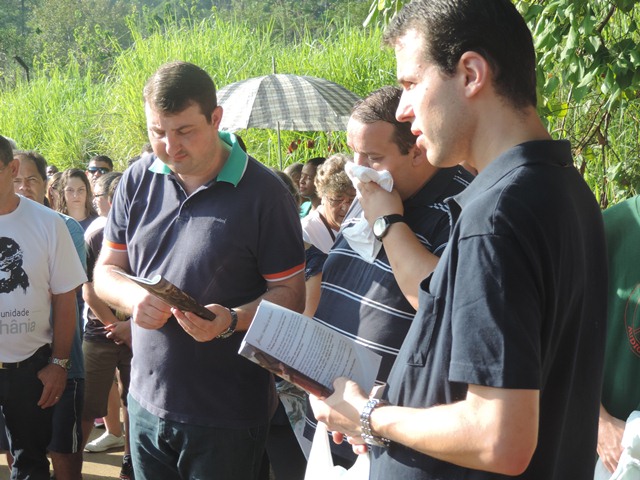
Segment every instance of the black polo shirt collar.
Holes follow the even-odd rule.
[[[460,170],[456,167],[440,169],[420,188],[420,190],[403,202],[405,207],[417,207],[431,205],[435,203],[442,202],[441,198],[449,187],[451,180],[457,175]]]
[[[492,187],[507,175],[516,169],[526,165],[543,164],[560,167],[573,167],[570,142],[565,140],[540,140],[522,143],[504,152],[488,165],[471,183],[469,187],[459,194],[447,200],[450,210],[453,223],[455,223],[462,209],[479,195]]]

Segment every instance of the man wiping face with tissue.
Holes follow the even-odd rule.
[[[419,283],[431,273],[447,243],[450,231],[448,208],[443,200],[464,190],[474,177],[462,167],[439,169],[429,163],[424,152],[416,143],[417,137],[411,133],[411,124],[398,122],[395,117],[401,94],[400,88],[389,86],[375,91],[354,106],[347,128],[347,141],[354,154],[354,164],[347,164],[346,170],[354,182],[358,193],[324,266],[320,301],[314,317],[375,351],[383,357],[377,381],[384,383],[415,314]],[[334,463],[347,467],[356,461],[351,446],[345,442],[339,445],[332,444]],[[309,407],[304,437],[311,439],[316,424]]]

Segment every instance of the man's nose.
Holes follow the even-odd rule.
[[[413,110],[408,100],[406,93],[403,90],[396,112],[396,119],[400,122],[404,122],[411,121],[414,117]]]
[[[368,167],[369,165],[368,161],[368,157],[365,155],[359,154],[361,153],[354,152],[353,158],[356,165]]]
[[[179,135],[167,133],[165,137],[165,145],[166,151],[169,156],[172,156],[180,151],[181,147],[181,143],[178,136]]]

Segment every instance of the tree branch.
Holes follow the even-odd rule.
[[[612,4],[607,15],[596,29],[596,33],[597,32],[599,36],[608,22],[612,17],[615,12],[617,7],[613,4]]]

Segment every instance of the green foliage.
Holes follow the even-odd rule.
[[[369,13],[364,22],[365,27],[372,24],[384,25],[388,24],[391,19],[398,13],[404,4],[406,0],[373,0],[370,6]]]
[[[128,5],[122,0],[112,1],[98,0],[47,0],[32,8],[31,17],[28,23],[33,34],[31,39],[38,53],[33,59],[35,66],[41,70],[64,68],[68,64],[78,66],[83,74],[90,69],[98,73],[107,73],[115,56],[119,53],[121,44],[129,45],[128,28],[123,20],[128,10]]]
[[[51,161],[60,166],[81,165],[92,153],[104,153],[114,158],[122,169],[127,159],[139,153],[147,138],[141,92],[146,79],[163,63],[177,59],[193,62],[203,67],[212,75],[218,88],[239,80],[272,73],[272,58],[279,73],[294,73],[328,78],[363,96],[379,86],[395,82],[393,52],[381,48],[381,32],[376,29],[347,28],[335,29],[324,39],[315,39],[307,32],[302,32],[301,40],[295,43],[286,43],[273,37],[269,29],[253,29],[249,26],[220,20],[215,17],[197,23],[178,20],[176,25],[156,25],[152,35],[137,28],[131,19],[133,47],[119,54],[110,73],[100,81],[95,80],[98,76],[92,69],[82,76],[78,63],[72,68],[42,73],[28,86],[22,83],[0,96],[0,111],[9,113],[0,117],[0,131],[16,139],[22,148],[37,148]],[[335,134],[282,132],[282,152],[284,156],[290,143],[301,139],[301,147],[286,158],[287,162],[327,153],[329,149],[346,150],[343,131]],[[273,130],[251,130],[240,132],[251,153],[269,166],[278,166],[277,136]]]
[[[93,83],[91,73],[80,77],[77,66],[64,71],[53,70],[48,77],[39,76],[28,84],[24,82],[2,96],[0,100],[0,110],[4,113],[0,119],[0,131],[17,140],[21,148],[37,150],[60,168],[82,165],[88,156],[96,151],[92,148],[98,144],[101,133],[100,125],[103,119],[102,106],[106,92],[106,85]]]
[[[172,59],[190,60],[208,69],[219,87],[245,78],[272,73],[272,59],[279,73],[297,73],[329,78],[363,96],[381,85],[395,83],[393,53],[380,47],[380,26],[385,25],[407,0],[0,0],[0,131],[18,139],[25,148],[37,148],[61,166],[81,163],[93,152],[106,153],[118,159],[121,166],[147,142],[140,93],[144,81],[158,65]],[[539,111],[555,138],[568,138],[574,147],[576,164],[604,207],[640,192],[640,168],[637,164],[640,138],[639,106],[640,64],[639,32],[640,6],[635,0],[520,0],[516,2],[533,32],[538,58]],[[287,162],[326,152],[328,148],[345,149],[344,134],[282,132],[282,152],[293,143],[301,146],[288,155]],[[277,163],[277,138],[273,131],[252,130],[241,133],[252,153],[272,166]],[[18,57],[30,70],[31,84],[26,84],[26,72],[14,57]],[[360,28],[366,16],[367,29]]]
[[[635,3],[622,0],[614,2],[603,0],[577,0],[570,2],[557,0],[546,2],[519,2],[519,7],[532,30],[538,57],[538,70],[539,110],[555,137],[568,139],[572,142],[576,163],[598,197],[602,207],[615,203],[640,191],[640,172],[636,165],[639,133],[638,123],[634,121],[638,114],[638,99],[640,84],[640,55],[638,51],[638,23],[640,19],[640,9]]]
[[[291,42],[298,41],[309,34],[315,38],[324,38],[331,30],[340,29],[344,24],[351,25],[359,25],[366,14],[368,6],[368,0],[329,0],[311,1],[289,0],[229,0],[227,5],[220,5],[218,9],[225,17],[244,23],[253,27],[264,26],[265,21],[269,21],[271,34],[279,39]]]
[[[514,2],[525,18],[532,32],[538,57],[538,79],[539,111],[555,138],[566,138],[572,142],[576,164],[604,207],[640,192],[640,169],[637,164],[639,149],[640,128],[637,122],[640,92],[640,59],[639,36],[640,6],[636,0],[521,0]],[[365,23],[385,25],[407,0],[370,0],[370,16]]]
[[[208,20],[192,26],[159,31],[145,39],[134,33],[135,47],[119,56],[114,69],[109,97],[109,120],[103,126],[106,138],[111,139],[110,148],[118,152],[116,158],[127,158],[138,152],[141,145],[147,141],[141,93],[145,81],[162,63],[178,59],[192,62],[202,67],[211,74],[218,88],[237,81],[272,73],[274,62],[278,73],[290,73],[328,78],[362,95],[380,86],[394,82],[392,53],[380,48],[380,32],[375,29],[367,32],[353,28],[345,28],[322,40],[314,40],[307,33],[299,43],[286,44],[273,38],[269,30],[253,30],[246,26],[219,20]],[[325,154],[330,144],[337,143],[339,148],[344,149],[344,134],[336,134],[328,138],[326,134],[282,132],[282,151],[284,155],[289,144],[299,138],[313,141],[314,148],[301,148],[288,157],[287,162],[295,161],[301,156]],[[278,166],[277,136],[274,131],[249,130],[240,132],[251,153],[271,166]]]
[[[30,65],[30,60],[33,55],[34,47],[26,41],[27,22],[29,7],[32,2],[25,0],[0,0],[0,87],[4,85],[13,85],[18,79],[26,78],[26,72],[16,60],[16,57]]]

